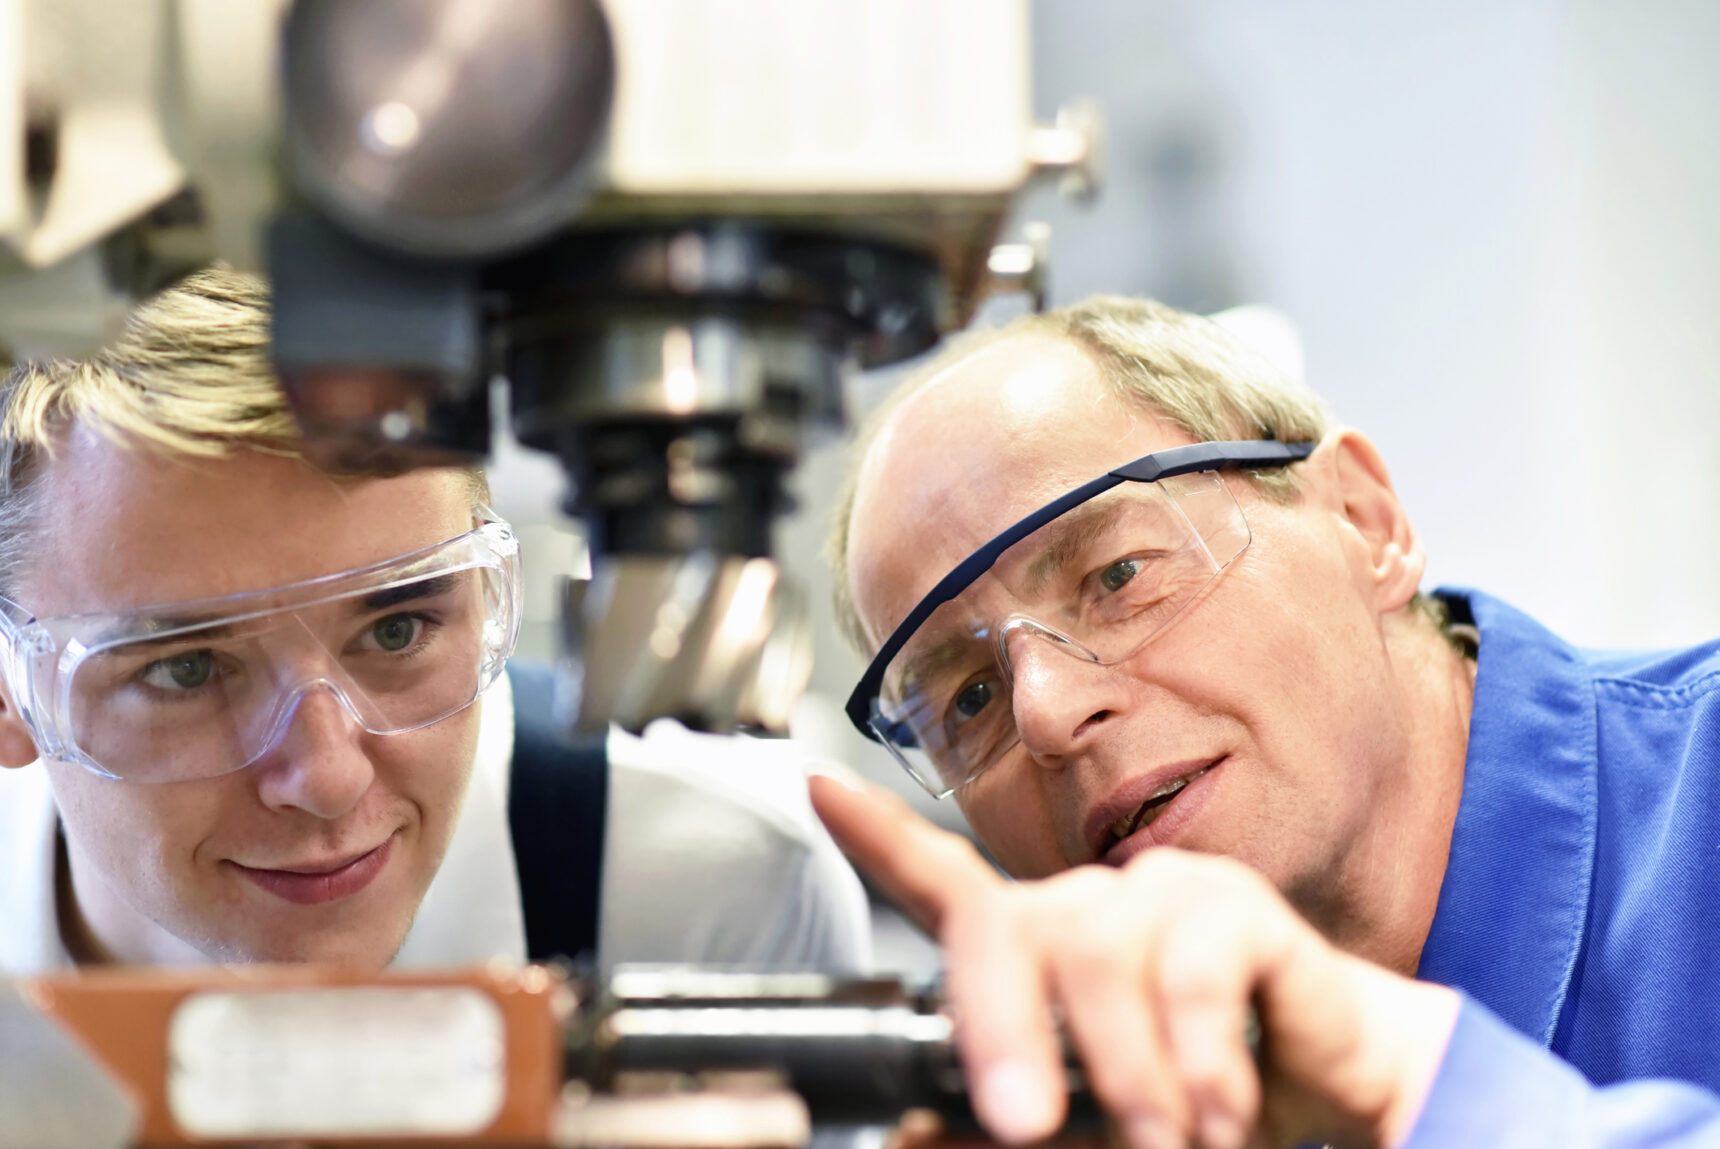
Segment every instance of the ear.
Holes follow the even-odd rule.
[[[10,690],[0,684],[0,768],[15,768],[24,766],[36,760],[38,753],[28,728],[17,708],[13,705]]]
[[[1419,588],[1426,563],[1425,552],[1405,510],[1394,491],[1384,461],[1371,441],[1354,429],[1343,429],[1330,436],[1321,448],[1332,452],[1331,464],[1344,515],[1366,549],[1376,605],[1382,614],[1407,605]]]

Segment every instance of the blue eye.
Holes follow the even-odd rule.
[[[215,661],[211,652],[204,650],[194,650],[179,653],[150,663],[142,672],[142,680],[150,686],[167,690],[193,690],[205,685],[215,673]]]
[[[1106,591],[1115,592],[1132,580],[1140,572],[1141,564],[1138,560],[1128,559],[1113,563],[1105,568],[1099,575],[1099,583]]]
[[[371,635],[379,648],[388,652],[398,652],[410,646],[420,634],[423,625],[421,620],[410,614],[396,614],[379,620],[371,627]]]
[[[958,693],[955,699],[954,706],[959,721],[966,721],[976,716],[994,700],[998,693],[997,683],[983,681],[969,684]]]

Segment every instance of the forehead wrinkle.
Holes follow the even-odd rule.
[[[953,426],[973,433],[977,416],[1001,445],[1032,441],[1042,436],[1048,420],[1062,421],[1068,416],[1067,377],[1072,365],[1092,370],[1091,361],[1070,341],[1042,333],[1021,333],[984,345],[944,366],[907,396],[884,419],[859,463],[856,508],[882,484],[880,471],[888,469],[899,453],[913,457],[917,448],[941,446]],[[1055,352],[1053,363],[1016,359],[988,370],[988,361],[1037,349]],[[1089,401],[1099,406],[1107,402],[1103,387],[1085,387]],[[983,403],[983,412],[976,411],[975,402]],[[976,377],[973,372],[982,368],[986,374]]]

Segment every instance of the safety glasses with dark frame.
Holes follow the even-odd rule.
[[[850,696],[844,709],[854,726],[869,739],[881,743],[888,742],[876,725],[876,707],[889,665],[936,610],[963,593],[990,570],[1009,549],[1066,513],[1123,483],[1151,483],[1181,475],[1236,469],[1267,469],[1287,466],[1307,458],[1318,444],[1311,442],[1286,443],[1274,440],[1206,442],[1154,452],[1112,470],[1072,490],[1014,523],[968,556],[940,580],[907,615],[880,647]],[[899,731],[892,732],[895,738],[912,737]]]

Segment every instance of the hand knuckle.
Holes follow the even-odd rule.
[[[1159,956],[1158,978],[1161,989],[1169,998],[1183,1002],[1204,1003],[1220,1000],[1228,994],[1230,949],[1226,939],[1192,921],[1188,927],[1169,934]]]
[[[1119,872],[1109,868],[1095,865],[1084,865],[1071,868],[1037,884],[1040,895],[1061,905],[1092,904],[1113,897],[1119,886]]]
[[[1057,963],[1066,975],[1088,980],[1122,980],[1126,973],[1139,967],[1142,956],[1139,935],[1123,921],[1112,919],[1072,923],[1072,927],[1059,930],[1054,951]]]

